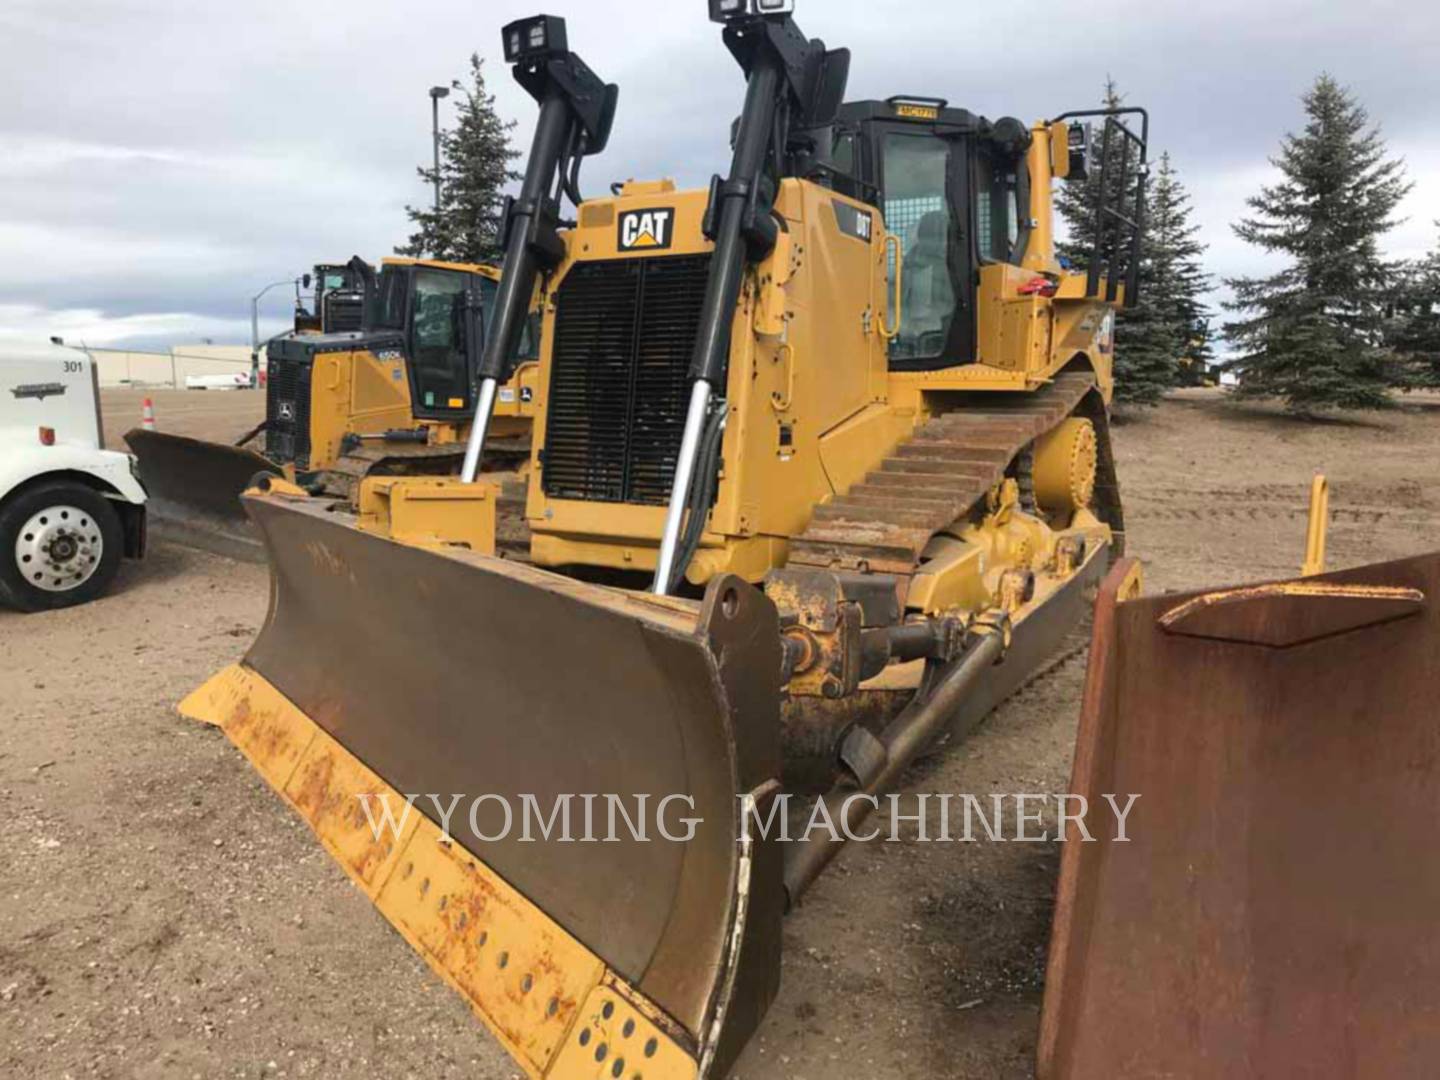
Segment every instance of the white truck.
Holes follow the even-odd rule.
[[[145,550],[145,493],[130,454],[105,450],[96,372],[93,359],[83,352],[52,345],[22,346],[0,345],[0,603],[26,612],[84,603],[101,594],[111,583],[123,557],[141,558]]]

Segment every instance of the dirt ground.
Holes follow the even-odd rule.
[[[245,649],[266,613],[266,570],[158,543],[145,563],[126,567],[114,594],[84,609],[24,617],[0,610],[0,1075],[49,1077],[518,1076],[482,1026],[359,894],[223,737],[176,718],[174,702]],[[786,923],[782,993],[735,1071],[742,1078],[1026,1077],[1031,1073],[1058,851],[1054,844],[924,844],[908,841],[851,846]],[[1400,556],[1430,549],[1440,513],[1440,402],[1348,422],[1311,425],[1195,390],[1123,422],[1115,434],[1133,552],[1144,559],[1152,592],[1292,574],[1302,555],[1306,493],[1312,469],[1325,468],[1333,482],[1332,566]],[[1084,658],[1077,654],[1025,688],[968,740],[909,777],[911,790],[984,794],[1066,790]],[[233,439],[260,418],[260,394],[154,392],[162,429]],[[104,393],[111,444],[140,416],[138,391]]]

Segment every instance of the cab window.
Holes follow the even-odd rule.
[[[376,287],[374,322],[377,329],[404,330],[406,326],[406,307],[409,278],[405,270],[394,266],[383,266],[379,274]]]
[[[1001,163],[983,149],[976,157],[975,189],[976,193],[976,227],[978,254],[983,262],[1009,262],[1019,238],[1019,215],[1017,178],[1014,163]]]
[[[481,320],[478,326],[477,352],[482,351],[485,345],[499,290],[498,283],[478,274],[473,280],[479,291],[481,310]],[[514,364],[538,359],[540,326],[539,312],[532,312],[523,324],[510,358]]]
[[[466,301],[466,281],[460,273],[419,268],[415,273],[414,296],[414,320],[411,356],[415,382],[421,405],[426,408],[465,408],[470,402],[467,352]]]
[[[852,132],[838,131],[833,138],[831,154],[831,164],[838,172],[851,177],[858,176],[856,156],[856,135]]]
[[[947,184],[951,144],[932,135],[895,132],[885,135],[883,153],[884,214],[886,229],[900,238],[903,252],[900,334],[890,343],[890,359],[903,360],[939,356],[945,349],[958,305],[952,272],[952,248],[956,232],[951,218]],[[895,266],[890,266],[890,294],[893,298]]]
[[[537,312],[532,312],[525,321],[512,358],[516,363],[537,360],[539,356],[539,346],[541,330],[541,315]]]

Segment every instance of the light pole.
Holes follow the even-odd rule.
[[[93,365],[95,363],[94,357],[86,343],[82,340],[79,346],[68,344],[63,337],[55,335],[51,335],[49,340],[54,345],[81,352],[89,358]]]
[[[448,87],[432,86],[428,92],[432,103],[432,127],[434,206],[437,232],[439,224],[439,217],[441,209],[440,141],[440,133],[438,119],[438,106],[441,99],[448,97],[450,91]],[[432,255],[438,253],[432,250]]]
[[[271,289],[294,282],[298,283],[299,278],[278,280],[266,286],[252,297],[251,304],[252,337],[251,370],[250,384],[252,389],[258,387],[259,383],[258,375],[259,367],[258,306],[260,299]]]

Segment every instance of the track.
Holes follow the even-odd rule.
[[[463,442],[430,445],[374,441],[364,442],[340,456],[331,467],[316,474],[316,481],[325,492],[354,502],[360,481],[370,475],[459,475],[466,447]],[[487,440],[484,463],[488,472],[507,473],[518,469],[529,456],[529,438]]]
[[[1123,551],[1123,522],[1105,411],[1094,394],[1094,376],[1088,372],[1065,372],[1040,390],[1014,393],[982,392],[927,422],[848,492],[818,507],[807,530],[791,542],[789,563],[909,576],[918,566],[923,550],[933,536],[973,510],[1031,444],[1071,415],[1084,415],[1096,425],[1100,454],[1096,491],[1096,510],[1116,534],[1116,553]],[[497,551],[505,558],[528,562],[530,531],[524,519],[525,481],[512,474],[504,477],[497,526]]]
[[[1090,372],[1064,372],[1042,389],[1026,392],[969,394],[923,425],[859,483],[834,500],[819,507],[806,531],[791,544],[790,564],[894,576],[900,587],[918,567],[933,536],[976,512],[989,492],[1008,475],[1017,476],[1024,492],[1028,473],[1027,452],[1035,442],[1070,416],[1083,416],[1095,425],[1098,447],[1095,511],[1113,530],[1112,553],[1123,550],[1124,526],[1110,443],[1108,417]],[[808,788],[833,773],[836,749],[845,729],[856,722],[878,733],[914,695],[914,686],[866,686],[842,703],[787,696],[782,705],[787,783]],[[1043,629],[981,693],[976,694],[951,719],[950,736],[957,736],[973,727],[998,703],[1086,649],[1088,634],[1067,634],[1062,624],[1053,632]]]

